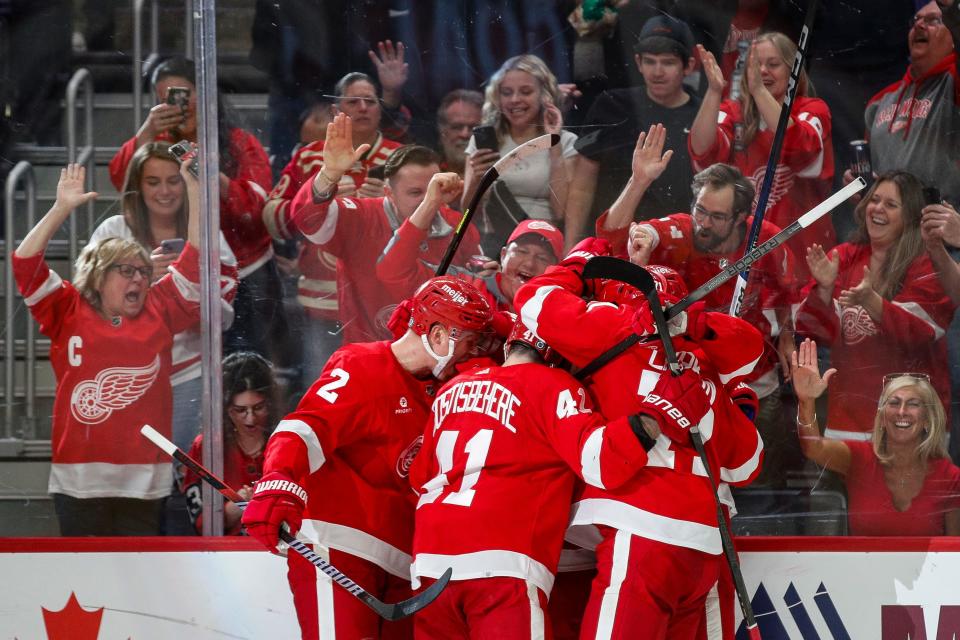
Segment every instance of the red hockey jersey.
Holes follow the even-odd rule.
[[[241,279],[254,272],[273,257],[272,241],[265,227],[261,215],[272,180],[268,156],[255,136],[239,128],[233,128],[230,137],[230,152],[237,165],[236,176],[231,179],[227,196],[221,194],[220,223],[221,229],[237,259],[239,275]],[[122,190],[126,177],[128,165],[137,149],[136,138],[130,138],[119,150],[109,164],[110,180],[118,190]],[[155,140],[172,142],[172,138],[166,134],[161,134]]]
[[[648,458],[624,417],[609,424],[594,410],[584,388],[567,372],[537,364],[522,364],[503,367],[492,367],[459,376],[447,384],[435,398],[421,449],[410,472],[410,482],[420,495],[417,507],[412,573],[415,588],[421,577],[437,578],[452,566],[454,581],[494,576],[516,577],[532,582],[546,594],[550,594],[568,520],[574,484],[577,476],[599,487],[615,488],[635,474]]]
[[[408,579],[411,557],[415,496],[409,485],[408,472],[421,444],[424,425],[429,414],[432,380],[426,382],[413,377],[398,364],[388,342],[349,344],[332,354],[318,379],[304,396],[296,410],[281,421],[268,443],[263,474],[280,471],[297,480],[309,495],[301,531],[305,538],[373,562],[394,575]]]
[[[950,386],[945,333],[953,317],[955,307],[946,295],[927,254],[922,254],[912,262],[905,275],[902,287],[892,300],[883,300],[882,320],[876,323],[861,306],[840,308],[838,297],[842,290],[855,288],[862,280],[864,267],[868,266],[872,252],[870,246],[845,243],[836,248],[839,255],[839,274],[835,284],[831,305],[825,307],[814,291],[815,284],[812,280],[804,290],[807,295],[797,311],[796,323],[798,332],[810,336],[831,349],[831,365],[840,372],[831,382],[829,389],[829,411],[826,422],[826,435],[843,439],[870,439],[885,374],[893,372],[923,372],[930,375],[932,384],[941,398],[950,398]],[[949,414],[949,401],[945,405]]]
[[[741,306],[742,316],[761,332],[765,340],[765,356],[748,379],[761,398],[773,391],[779,384],[775,369],[778,361],[776,339],[782,328],[781,324],[789,318],[791,303],[795,301],[802,282],[796,279],[796,260],[789,248],[781,247],[767,254],[752,266],[748,286]],[[734,252],[726,254],[702,253],[693,244],[694,228],[692,215],[677,213],[666,217],[641,223],[654,238],[654,246],[650,260],[650,264],[661,264],[676,269],[691,291],[709,281],[730,263],[740,259],[745,254],[746,236]],[[703,299],[711,311],[728,312],[735,288],[735,279],[731,279]],[[598,236],[609,240],[615,253],[626,257],[627,227],[613,232],[604,230],[605,212],[596,225]],[[758,244],[779,233],[781,229],[764,219],[761,226]],[[753,223],[753,216],[746,218],[747,229]]]
[[[337,256],[337,287],[340,321],[344,324],[343,336],[345,343],[391,338],[388,322],[394,309],[403,298],[393,295],[377,277],[377,263],[403,222],[390,201],[385,198],[338,198],[317,204],[313,201],[311,182],[306,182],[291,204],[295,224],[308,240],[324,251]],[[438,263],[450,242],[460,214],[446,207],[440,207],[441,216],[435,217],[431,233],[416,246],[416,260]],[[462,266],[471,254],[471,248],[479,245],[479,233],[471,226],[454,260]],[[417,285],[410,287],[411,295]]]
[[[223,455],[223,472],[221,477],[226,485],[237,491],[247,485],[253,487],[262,476],[264,456],[262,451],[253,457],[244,453],[236,441],[225,440]],[[202,528],[202,479],[188,467],[184,467],[183,492],[185,496],[188,515],[199,534]],[[193,460],[202,461],[203,434],[199,434],[194,440],[188,454]],[[241,535],[242,526],[239,520],[233,527],[225,531],[225,535]]]
[[[602,523],[650,539],[715,554],[721,553],[713,491],[691,442],[674,442],[662,434],[648,454],[648,464],[620,488],[606,491],[587,484],[582,497],[574,506],[571,523],[576,529]],[[721,481],[736,485],[748,484],[759,472],[762,460],[762,442],[754,426],[732,402],[724,389],[747,376],[763,354],[760,333],[745,321],[722,314],[709,314],[706,319],[714,335],[696,344],[682,337],[673,338],[681,365],[698,372],[707,384],[711,407],[699,425],[713,469]],[[588,303],[578,297],[582,284],[579,275],[563,267],[552,267],[519,289],[516,299],[524,324],[579,368],[583,366],[632,333],[633,310],[606,303]],[[668,375],[661,344],[657,340],[636,344],[592,375],[586,383],[602,414],[609,417],[630,415],[640,410],[640,397],[650,392],[661,375]],[[586,546],[592,541],[585,538],[577,539]]]
[[[165,276],[149,289],[144,307],[138,316],[114,322],[103,318],[72,285],[48,268],[41,254],[27,259],[13,256],[13,265],[18,287],[44,335],[51,339],[50,358],[57,380],[51,439],[52,457],[49,491],[79,498],[118,497],[156,499],[169,495],[172,482],[171,464],[165,454],[140,435],[140,428],[147,422],[167,438],[171,437],[172,397],[170,379],[172,336],[199,323],[198,253],[189,243]]]
[[[818,98],[797,96],[791,111],[791,125],[787,130],[783,142],[781,158],[776,168],[764,218],[780,228],[784,228],[825,199],[829,194],[834,172],[831,113],[825,102]],[[717,161],[735,165],[755,186],[758,198],[775,133],[762,125],[745,149],[739,152],[736,148],[736,132],[743,120],[740,101],[728,101],[721,103],[715,142],[705,154],[697,155],[690,148],[690,154],[695,170],[700,171]],[[792,238],[787,244],[796,255],[803,256],[807,247],[815,241],[828,249],[836,244],[835,230],[829,218],[824,217]],[[804,261],[796,265],[804,279],[810,274]]]
[[[449,244],[448,226],[456,226],[460,219],[450,215],[451,209],[443,207],[445,223],[436,218],[429,230],[419,229],[406,218],[390,239],[376,265],[376,276],[395,299],[400,300],[411,296],[419,285],[434,276],[443,253],[439,253],[438,260],[432,261],[423,256],[423,246],[430,239],[438,236],[445,237]],[[479,233],[474,226],[470,224],[455,256],[456,262],[462,265],[473,256],[483,254],[479,242]],[[456,275],[453,270],[449,270],[450,275]],[[462,215],[457,212],[452,212],[457,216]]]
[[[310,182],[322,166],[324,141],[320,140],[301,147],[293,156],[283,171],[279,180],[271,192],[263,210],[263,219],[271,236],[279,240],[297,239],[298,231],[293,219],[292,201],[302,187]],[[329,320],[338,320],[336,256],[325,252],[315,245],[307,243],[299,260],[300,278],[298,284],[298,300],[309,315]],[[379,133],[372,147],[341,179],[341,184],[358,188],[362,185],[370,168],[384,164],[392,151],[402,145],[398,142],[386,139]]]

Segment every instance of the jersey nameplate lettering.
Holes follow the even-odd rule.
[[[452,413],[481,413],[498,421],[511,432],[516,433],[516,429],[512,426],[511,421],[521,403],[510,390],[498,383],[485,380],[460,382],[444,392],[436,398],[433,407],[435,416],[434,431],[438,429],[448,415]]]

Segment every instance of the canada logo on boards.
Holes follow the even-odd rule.
[[[58,611],[54,611],[41,607],[47,640],[97,640],[103,614],[103,608],[88,611],[80,605],[74,592],[71,593],[64,607]],[[19,640],[15,636],[14,640]]]

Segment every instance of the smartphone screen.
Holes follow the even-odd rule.
[[[188,141],[181,141],[171,146],[169,150],[170,153],[177,161],[182,163],[182,158],[193,149]],[[199,179],[199,166],[196,158],[191,163],[189,169],[192,174]]]
[[[190,89],[185,87],[170,86],[167,90],[166,100],[167,104],[178,106],[185,111],[189,103]]]
[[[166,253],[174,253],[179,254],[183,249],[185,245],[185,240],[181,238],[170,239],[161,241],[161,249]]]
[[[489,125],[474,127],[473,132],[474,139],[477,149],[499,150],[499,146],[494,127]]]

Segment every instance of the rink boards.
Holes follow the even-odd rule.
[[[174,637],[207,640],[270,638],[279,640],[299,638],[293,607],[286,582],[286,561],[265,552],[253,541],[238,538],[60,539],[0,539],[0,640],[167,640]],[[960,638],[960,539],[884,538],[806,538],[742,538],[738,541],[745,578],[765,640],[796,639],[935,640]]]

